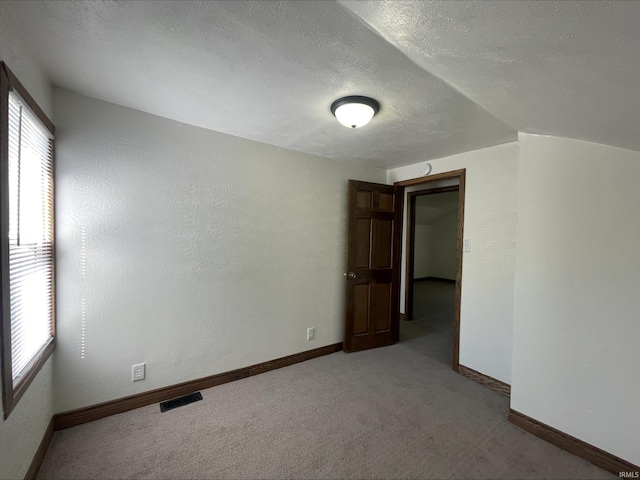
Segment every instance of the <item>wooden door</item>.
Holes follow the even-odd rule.
[[[350,180],[348,198],[347,252],[345,332],[343,345],[345,353],[389,345],[397,342],[399,338],[399,301],[402,225],[403,187],[397,187]]]

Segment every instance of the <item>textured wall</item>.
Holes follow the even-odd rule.
[[[47,115],[52,119],[52,108],[51,87],[48,79],[27,44],[21,36],[20,31],[16,26],[16,21],[7,2],[0,2],[0,60],[4,61],[25,87]]]
[[[431,237],[431,226],[416,224],[415,226],[414,243],[414,268],[413,275],[414,279],[426,277],[430,275],[429,271],[430,261]]]
[[[518,143],[510,143],[430,161],[433,168],[432,174],[466,168],[466,189],[464,229],[464,236],[472,240],[472,251],[464,254],[463,262],[461,313],[460,363],[507,383],[511,382],[511,366],[513,291],[515,264],[515,240],[517,195],[516,184]],[[387,177],[389,183],[421,176],[420,172],[424,163],[388,170]]]
[[[414,278],[435,277],[455,280],[457,253],[457,211],[452,211],[431,224],[427,225],[415,224],[414,255]]]
[[[512,408],[638,465],[640,461],[640,415],[638,411],[640,358],[640,217],[637,212],[640,201],[640,153],[573,140],[520,134],[520,149],[517,245],[514,322]]]
[[[458,216],[456,210],[447,214],[431,225],[431,243],[429,276],[455,280],[457,255],[457,230]]]
[[[58,133],[57,153],[58,261],[59,350],[56,360],[56,409],[63,411],[249,365],[341,341],[343,317],[343,277],[345,246],[347,178],[385,183],[385,170],[355,167],[190,126],[56,89],[54,96]],[[147,362],[147,380],[131,383],[131,364]],[[306,327],[316,326],[316,339],[306,341]]]
[[[0,414],[0,478],[23,478],[42,439],[53,412],[52,358],[45,365],[6,421]],[[14,26],[14,20],[7,11],[7,5],[0,1],[0,59],[6,62],[11,69],[46,113],[51,117],[51,92],[49,84]]]
[[[53,414],[53,361],[51,357],[38,374],[7,420],[3,420],[0,426],[0,479],[23,479],[42,440],[45,432]]]

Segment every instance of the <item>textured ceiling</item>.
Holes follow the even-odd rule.
[[[61,2],[10,2],[9,8],[54,84],[86,95],[229,134],[331,158],[366,161],[373,166],[390,167],[453,154],[513,140],[518,133],[432,75],[419,67],[336,2],[203,1]],[[351,131],[338,123],[328,109],[335,99],[350,94],[370,95],[381,103],[381,111],[367,127]]]
[[[510,1],[452,2],[360,1],[248,1],[4,2],[6,8],[55,85],[97,98],[210,129],[313,154],[389,168],[515,140],[517,130],[569,137],[640,150],[640,2]],[[381,101],[381,113],[365,128],[350,130],[338,124],[328,109],[333,100],[347,94],[369,95]]]
[[[445,81],[515,129],[530,133],[547,134],[591,141],[640,151],[640,1],[488,1],[412,2],[392,1],[346,1],[340,2],[416,63]]]

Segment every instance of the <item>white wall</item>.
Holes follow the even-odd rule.
[[[515,142],[429,161],[433,167],[432,174],[466,168],[466,195],[464,229],[464,237],[472,239],[472,251],[463,255],[460,348],[460,363],[466,366],[507,383],[511,383],[511,367],[513,292],[515,265],[515,254],[517,153],[518,146]],[[387,171],[388,183],[420,177],[420,171],[424,163],[420,163]]]
[[[57,123],[58,258],[59,352],[55,362],[57,411],[63,411],[230,370],[342,341],[343,321],[347,182],[349,178],[385,183],[385,170],[356,167],[186,125],[57,89],[54,94]],[[131,383],[131,364],[147,362],[147,380]],[[316,339],[306,341],[306,328],[315,325]]]
[[[458,215],[457,211],[452,211],[439,219],[431,225],[431,243],[429,276],[446,279],[455,280],[457,263],[457,231]]]
[[[414,264],[413,279],[422,278],[430,276],[430,263],[431,259],[429,254],[431,249],[431,229],[429,225],[415,224],[414,241]]]
[[[457,255],[457,211],[452,211],[430,224],[416,224],[414,235],[414,265],[413,278],[434,277],[455,280]]]
[[[567,139],[520,134],[520,156],[513,354],[511,408],[636,464],[640,464],[640,414],[638,409],[640,354],[640,153]]]
[[[5,478],[23,478],[42,439],[53,413],[53,396],[52,359],[49,359],[18,403],[6,421],[0,413],[0,477]],[[51,92],[49,84],[14,25],[15,21],[11,18],[6,4],[0,1],[0,59],[6,62],[9,67],[49,117],[52,118],[51,99]]]
[[[36,58],[22,37],[8,6],[5,2],[0,2],[0,60],[5,62],[42,109],[52,121],[52,102],[51,87],[48,79],[37,62]]]

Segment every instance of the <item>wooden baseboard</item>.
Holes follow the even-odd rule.
[[[454,283],[457,281],[454,279],[450,279],[439,277],[427,276],[429,277],[424,277],[416,278],[415,277],[414,282],[423,281],[437,281],[450,283]]]
[[[451,279],[438,277],[429,277],[430,280],[443,282],[456,284],[456,280],[455,279]]]
[[[487,375],[485,375],[477,371],[463,365],[459,365],[457,372],[462,375],[483,385],[505,396],[510,397],[510,385]]]
[[[219,385],[298,363],[342,350],[342,343],[338,343],[295,354],[243,368],[145,392],[70,411],[65,412],[54,415],[53,421],[55,430],[60,430],[128,411],[133,409],[167,400]]]
[[[588,461],[595,465],[619,476],[623,477],[622,473],[628,473],[625,478],[638,478],[640,467],[565,433],[514,410],[510,409],[508,416],[508,420],[515,425],[540,438]]]
[[[408,315],[403,313],[400,313],[399,315],[400,321],[408,321],[409,319],[408,320]]]
[[[54,419],[52,416],[40,444],[25,476],[25,480],[35,480],[46,454],[54,433]]]

